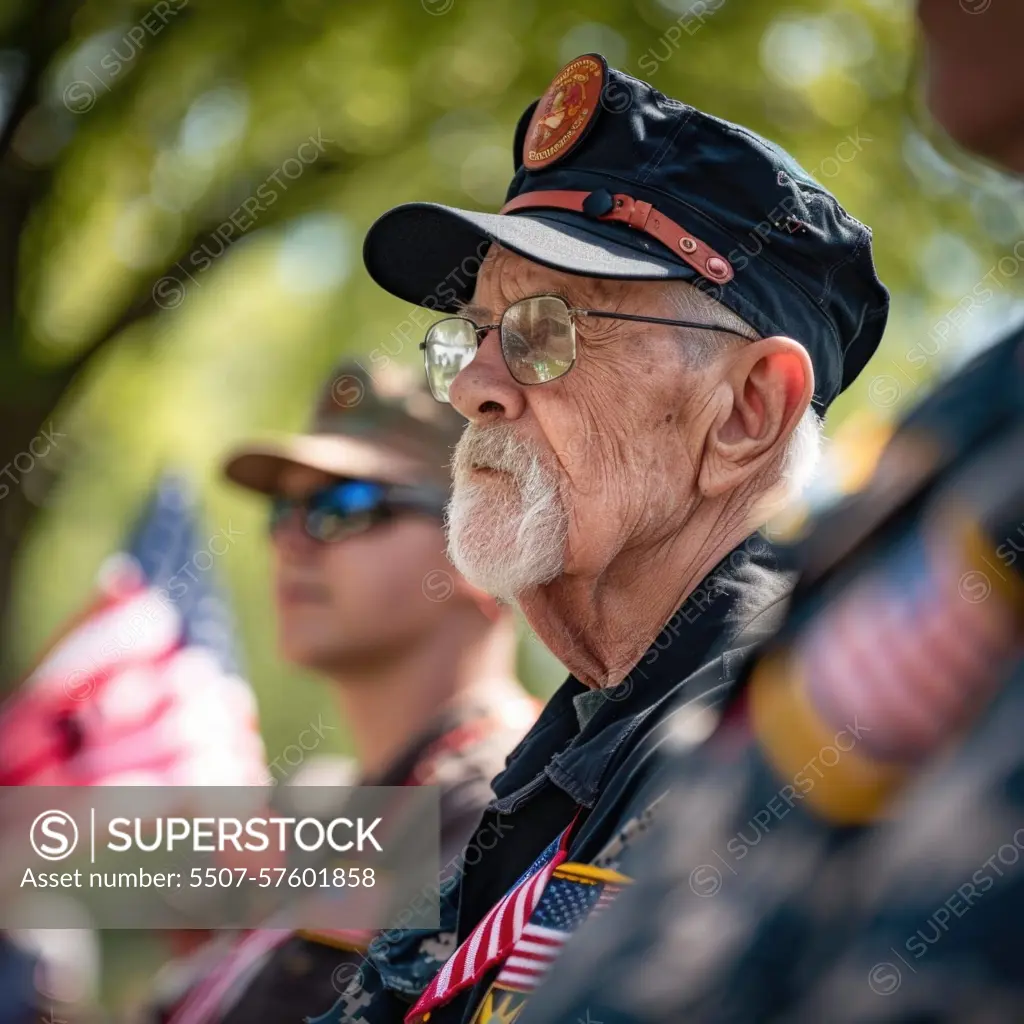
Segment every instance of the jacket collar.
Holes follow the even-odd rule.
[[[577,804],[592,808],[602,788],[607,770],[615,757],[628,751],[662,715],[669,696],[701,667],[751,644],[773,631],[789,590],[789,577],[779,570],[777,553],[759,532],[730,552],[686,599],[622,683],[606,691],[607,700],[580,731],[573,698],[587,688],[572,675],[554,694],[529,733],[510,756],[506,768],[492,783],[497,799],[490,805],[495,811],[511,812],[549,781],[566,792]],[[713,682],[721,682],[722,673],[710,675]]]

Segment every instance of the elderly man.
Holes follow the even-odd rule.
[[[784,630],[741,677],[732,715],[712,742],[677,755],[671,795],[657,807],[657,825],[616,866],[638,880],[599,921],[587,923],[518,1020],[519,1024],[601,1021],[605,1024],[752,1024],[763,1021],[819,1024],[955,1024],[1024,1020],[1024,784],[1024,563],[1020,558],[1024,510],[1024,330],[1017,328],[945,383],[910,416],[886,449],[870,487],[819,522],[803,549],[805,571]],[[1024,5],[919,0],[929,105],[941,124],[963,145],[1024,175],[1024,81],[1018,65]]]
[[[572,673],[497,779],[483,826],[502,815],[508,834],[469,864],[442,911],[442,929],[458,946],[446,961],[437,937],[391,936],[370,950],[375,967],[344,995],[331,1020],[513,1020],[523,994],[555,956],[560,937],[629,880],[590,864],[611,843],[627,843],[631,818],[657,794],[651,767],[656,728],[675,705],[729,686],[742,649],[772,627],[787,591],[768,544],[752,532],[814,465],[821,412],[858,373],[877,345],[887,313],[887,296],[872,265],[870,233],[778,148],[747,131],[669,99],[590,54],[569,63],[519,122],[513,149],[517,170],[501,213],[479,214],[419,203],[391,210],[372,227],[365,246],[366,267],[381,285],[402,298],[455,314],[428,328],[424,343],[427,373],[435,398],[449,400],[471,422],[456,450],[449,527],[450,556],[469,579],[520,608],[539,636]]]

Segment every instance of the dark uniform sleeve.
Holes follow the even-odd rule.
[[[902,806],[899,820],[872,835],[859,856],[857,903],[846,925],[847,936],[826,964],[811,972],[806,995],[798,999],[791,1018],[803,1024],[827,1019],[842,1024],[953,1024],[1024,1020],[1024,669],[1018,669],[1013,681],[977,731],[954,758],[916,786]]]
[[[635,884],[600,920],[587,923],[559,960],[556,972],[528,1004],[519,1024],[553,1024],[557,1022],[732,1024],[766,1021],[808,1024],[966,1024],[1024,1020],[1024,746],[1024,673],[1022,669],[967,744],[940,769],[919,780],[900,802],[898,819],[869,829],[830,825],[803,805],[778,806],[779,784],[753,745],[728,766],[703,756],[691,758],[644,845],[625,860]]]
[[[769,697],[778,681],[754,672],[748,689],[753,733],[742,720],[720,731],[709,744],[677,756],[670,793],[659,805],[645,841],[626,851],[621,869],[635,880],[600,919],[587,922],[528,1005],[519,1024],[578,1020],[617,1024],[645,1021],[726,1024],[760,1021],[920,1024],[1024,1020],[1024,973],[1021,969],[1024,868],[1017,865],[1024,848],[1024,674],[1018,662],[999,700],[971,732],[970,739],[920,777],[899,773],[877,778],[856,751],[857,723],[822,738],[798,723],[796,708],[758,695],[764,680]],[[767,711],[791,713],[785,731]]]

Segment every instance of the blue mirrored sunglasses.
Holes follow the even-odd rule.
[[[295,498],[278,495],[271,498],[270,531],[275,532],[298,510],[304,532],[313,539],[323,542],[333,542],[363,532],[402,513],[419,513],[441,520],[447,496],[438,489],[427,486],[410,486],[355,479],[342,479],[301,498]]]

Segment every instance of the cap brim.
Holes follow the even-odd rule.
[[[335,476],[350,477],[399,484],[415,484],[426,475],[421,464],[381,446],[343,435],[298,435],[244,446],[233,451],[224,462],[223,473],[230,480],[246,488],[269,495],[277,492],[281,476],[286,468],[299,466],[316,470]]]
[[[473,212],[431,203],[412,203],[399,206],[382,215],[369,229],[364,244],[364,262],[371,277],[387,291],[407,301],[444,311],[452,311],[459,302],[471,299],[475,277],[487,247],[494,242],[544,266],[582,276],[617,279],[694,279],[696,273],[687,265],[673,258],[660,243],[621,225],[592,222],[578,214],[554,210],[539,213],[503,215]],[[620,240],[626,236],[634,244],[626,245]]]

